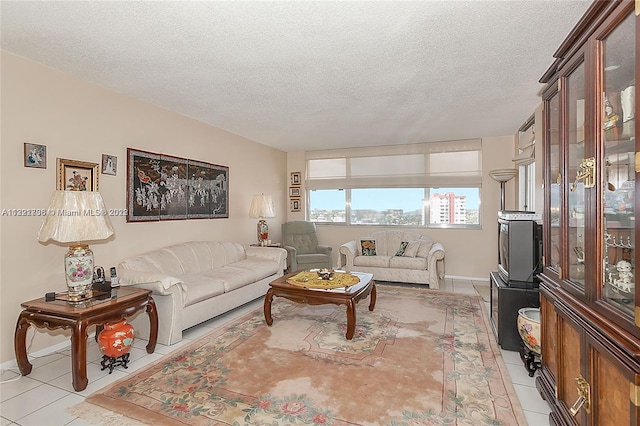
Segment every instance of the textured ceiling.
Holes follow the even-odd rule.
[[[215,2],[211,1],[127,2],[78,2],[74,1],[0,2],[2,49],[122,93],[285,151],[413,143],[514,134],[539,103],[540,78],[553,61],[553,54],[588,7],[591,1],[556,0],[552,1],[343,1]]]

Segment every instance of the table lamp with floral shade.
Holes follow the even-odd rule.
[[[56,190],[53,195],[45,218],[38,233],[38,240],[42,242],[53,241],[70,244],[69,248],[64,257],[65,269],[65,276],[68,289],[68,301],[73,302],[78,302],[92,297],[92,282],[94,266],[94,255],[86,242],[108,239],[114,232],[102,198],[99,192],[89,191],[72,191]]]

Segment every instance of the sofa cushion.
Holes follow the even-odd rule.
[[[207,242],[192,242],[173,245],[149,252],[123,261],[119,266],[125,269],[141,271],[156,272],[178,277],[184,274],[195,274],[210,270],[245,259],[247,255],[242,245],[230,242],[205,241]]]
[[[143,255],[141,255],[122,261],[119,266],[123,269],[135,271],[142,271],[150,273],[162,274],[166,275],[159,269],[155,262],[152,261],[152,259]]]
[[[362,239],[360,242],[362,256],[375,256],[377,255],[376,246],[376,240],[374,239]]]
[[[389,265],[390,268],[405,269],[412,269],[427,270],[427,259],[420,257],[396,257],[398,256],[390,258]]]
[[[407,257],[416,257],[419,248],[421,243],[418,241],[413,241],[409,242],[402,256]]]
[[[292,243],[296,249],[298,254],[304,254],[315,253],[317,249],[316,248],[318,244],[317,238],[316,234],[302,233],[304,234],[293,234],[290,236]]]
[[[376,255],[392,256],[395,254],[403,241],[410,241],[407,239],[402,239],[402,231],[380,231],[372,233],[371,235],[361,239],[376,239]]]
[[[376,250],[378,255],[387,255],[392,256],[396,253],[402,242],[408,242],[422,239],[422,235],[415,232],[402,230],[387,230],[383,231],[378,231],[373,233],[366,237],[360,239],[375,239],[377,244]]]
[[[390,259],[394,256],[386,256],[378,255],[376,256],[358,256],[354,258],[354,266],[380,267],[389,267]]]
[[[229,265],[231,267],[246,269],[250,271],[254,274],[253,281],[258,281],[278,272],[279,268],[278,262],[267,258],[251,257],[247,257],[247,258]]]
[[[225,293],[247,285],[269,276],[277,272],[278,268],[277,262],[266,259],[254,258],[250,258],[224,266],[213,271],[208,275],[223,281]]]
[[[215,274],[216,279],[221,280],[223,284],[225,293],[233,290],[247,285],[255,281],[253,272],[248,269],[231,265],[227,265],[212,271],[212,275]]]
[[[180,268],[183,274],[196,274],[202,271],[201,270],[196,253],[192,244],[177,244],[179,245],[168,246],[165,250],[173,255],[180,264]]]
[[[433,241],[429,240],[421,240],[420,245],[420,246],[416,255],[418,257],[427,258],[430,250],[433,244]]]
[[[182,276],[183,280],[182,286],[184,293],[184,301],[183,303],[185,307],[224,293],[224,283],[221,279],[208,276],[214,271],[209,271],[208,273],[202,274],[187,274]]]
[[[313,254],[307,254],[297,255],[297,264],[300,269],[304,269],[305,265],[323,263],[328,263],[328,255],[319,253],[315,253]]]
[[[118,272],[120,280],[119,284],[125,286],[129,285],[159,283],[159,287],[158,290],[161,292],[170,288],[171,286],[181,284],[183,279],[156,272],[151,272],[132,270],[128,269],[121,264],[119,267]]]
[[[180,260],[172,251],[167,248],[163,248],[152,252],[141,255],[140,257],[155,265],[155,268],[161,272],[168,275],[177,276],[184,274],[184,271]]]
[[[210,251],[209,255],[213,265],[209,268],[203,268],[203,270],[214,269],[246,259],[246,252],[241,244],[229,242],[220,242],[212,241],[206,243]]]

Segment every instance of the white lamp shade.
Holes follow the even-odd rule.
[[[271,195],[257,194],[253,196],[252,202],[250,207],[249,216],[252,218],[271,218],[276,217],[276,214]]]
[[[43,242],[51,240],[63,243],[102,240],[111,236],[114,232],[103,200],[99,192],[85,191],[65,191],[59,190],[54,192],[46,217],[42,224],[38,234],[38,241]]]

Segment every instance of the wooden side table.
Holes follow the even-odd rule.
[[[71,341],[72,375],[73,388],[77,391],[82,391],[87,387],[86,352],[87,328],[92,325],[97,325],[96,333],[100,332],[104,323],[117,321],[145,308],[150,320],[150,331],[149,342],[146,347],[147,353],[154,353],[157,339],[158,323],[157,310],[150,290],[123,287],[113,290],[114,294],[106,293],[99,297],[75,304],[62,300],[46,301],[43,297],[20,304],[24,309],[19,316],[16,327],[14,339],[14,348],[19,369],[23,377],[31,373],[32,365],[28,359],[26,347],[26,334],[30,325],[51,330],[60,328],[72,330]]]
[[[278,242],[272,242],[271,244],[267,244],[263,245],[258,243],[250,244],[251,247],[270,247],[281,248],[282,246],[282,244]]]

